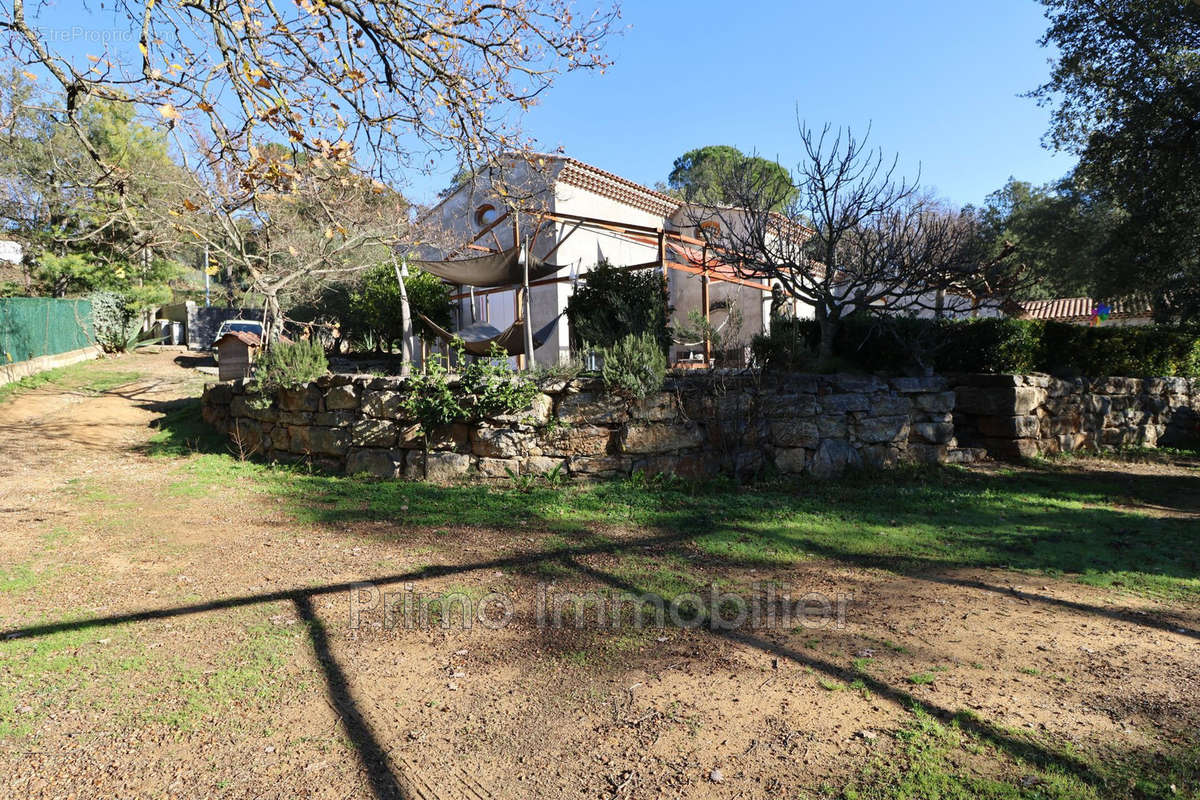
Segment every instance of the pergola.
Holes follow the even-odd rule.
[[[447,260],[417,262],[421,268],[461,288],[451,299],[459,300],[521,288],[517,319],[509,329],[478,341],[482,347],[495,340],[511,355],[532,354],[533,327],[525,323],[530,319],[529,290],[533,287],[573,281],[571,277],[555,277],[565,266],[548,263],[563,244],[579,229],[601,230],[654,248],[657,256],[651,261],[620,267],[628,271],[657,268],[676,271],[699,276],[701,280],[701,302],[706,322],[710,320],[710,285],[712,281],[725,282],[770,293],[772,285],[742,277],[733,268],[709,258],[709,245],[703,241],[663,227],[651,227],[593,217],[554,212],[511,209],[479,231],[469,243],[451,252]],[[545,222],[553,222],[571,226],[565,235],[542,257],[533,257],[532,253]],[[512,226],[513,246],[503,249],[495,231],[507,221]],[[520,219],[522,213],[538,222],[525,243],[521,240]],[[705,364],[711,360],[711,343],[706,332],[703,344]],[[487,254],[475,258],[453,259],[467,251]],[[482,246],[479,241],[487,235],[492,235],[495,247]],[[466,292],[460,291],[464,284],[479,288]],[[523,246],[526,257],[520,258]]]

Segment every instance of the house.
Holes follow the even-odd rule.
[[[423,258],[450,260],[514,251],[517,230],[529,253],[548,264],[549,273],[530,282],[532,329],[537,330],[558,319],[535,351],[536,363],[549,364],[565,360],[570,354],[570,336],[564,311],[574,288],[596,264],[660,270],[668,284],[673,326],[687,326],[689,311],[702,313],[734,343],[722,360],[733,365],[746,362],[749,341],[757,334],[769,330],[773,298],[772,286],[709,264],[698,236],[696,210],[672,197],[602,169],[563,155],[537,154],[510,157],[503,167],[504,198],[499,197],[490,178],[475,177],[453,188],[422,220],[431,240],[443,244],[425,247]],[[519,319],[518,292],[510,287],[474,287],[460,285],[455,296],[460,329],[473,323],[485,323],[502,332]],[[677,342],[670,353],[673,364],[704,363],[705,342]],[[812,308],[790,299],[790,311],[800,317],[812,316]]]

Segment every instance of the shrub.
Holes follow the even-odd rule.
[[[905,317],[853,317],[843,321],[833,350],[840,361],[865,371],[886,373],[959,372],[1008,373],[1046,372],[1058,375],[1149,377],[1156,376],[1200,377],[1200,331],[1160,326],[1123,327],[1093,327],[1002,318],[962,320],[940,320]],[[811,370],[815,367],[815,351],[821,336],[814,320],[775,320],[770,336],[757,336],[752,346],[756,361],[766,369]]]
[[[96,341],[105,352],[124,352],[135,347],[141,329],[137,305],[128,297],[121,293],[109,291],[94,292],[90,297]]]
[[[669,297],[661,274],[654,270],[628,271],[602,262],[586,274],[584,283],[578,287],[568,302],[567,314],[570,325],[573,349],[580,350],[585,343],[600,348],[611,347],[628,334],[649,334],[665,355],[672,343],[669,327]]]
[[[666,357],[658,341],[649,332],[638,335],[627,335],[611,347],[602,349],[604,361],[602,375],[606,388],[630,398],[639,399],[660,389],[664,380],[666,369]]]
[[[464,364],[461,375],[456,380],[439,361],[432,361],[424,372],[410,378],[409,390],[403,401],[405,410],[420,423],[423,434],[428,436],[433,428],[475,415],[484,417],[518,412],[529,407],[538,392],[537,385],[532,379],[513,370],[507,356],[494,343],[488,356],[468,360],[461,340],[456,339],[452,344],[460,364]]]
[[[252,390],[269,396],[281,388],[292,388],[312,381],[328,372],[328,364],[322,344],[315,340],[302,340],[294,342],[282,341],[273,343],[260,354],[255,363]]]

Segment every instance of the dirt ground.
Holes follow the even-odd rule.
[[[934,713],[959,716],[991,746],[1032,757],[1026,733],[1077,751],[1155,754],[1191,741],[1200,725],[1200,609],[1023,573],[978,569],[910,576],[816,560],[788,570],[747,570],[733,579],[844,600],[844,620],[719,631],[651,627],[617,632],[541,629],[534,618],[539,583],[554,573],[536,571],[543,540],[536,531],[460,526],[429,530],[386,521],[303,523],[250,481],[203,484],[182,460],[146,455],[153,424],[180,398],[194,397],[205,376],[179,366],[170,353],[117,358],[95,368],[136,371],[144,377],[95,396],[48,385],[0,406],[0,609],[0,742],[0,797],[445,798],[732,798],[820,796],[898,746],[888,733],[906,725],[913,700]],[[406,629],[391,623],[363,580],[386,592],[459,591],[477,601],[491,591],[510,598],[514,618],[501,628]],[[559,586],[585,591],[612,581],[615,554],[580,549]],[[1012,758],[974,763],[983,773],[1023,768]],[[1194,471],[1166,465],[1130,465],[1126,468],[1197,477]],[[608,533],[633,540],[646,534],[633,530]]]

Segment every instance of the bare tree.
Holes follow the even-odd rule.
[[[63,118],[101,168],[95,189],[115,194],[131,228],[146,225],[143,209],[120,203],[128,172],[89,143],[78,111],[91,98],[131,104],[173,131],[195,181],[183,203],[172,209],[177,224],[241,266],[272,311],[281,289],[303,278],[351,268],[355,249],[409,236],[353,229],[341,202],[309,205],[317,237],[289,258],[266,258],[251,246],[245,231],[274,226],[280,196],[299,192],[315,198],[312,186],[340,170],[401,186],[407,170],[428,168],[436,154],[450,154],[463,164],[494,164],[499,154],[525,146],[515,122],[560,73],[608,66],[602,47],[618,14],[615,6],[577,15],[568,0],[511,0],[499,3],[386,0],[303,0],[281,4],[268,0],[113,0],[107,10],[137,35],[137,46],[85,55],[63,45],[38,24],[43,5],[14,0],[0,15],[11,57],[50,76]]]
[[[720,175],[721,193],[729,205],[692,205],[690,213],[712,261],[734,268],[742,276],[778,282],[787,294],[813,306],[821,333],[819,358],[829,360],[840,323],[853,313],[937,312],[943,292],[971,289],[991,291],[1000,284],[998,264],[982,264],[978,255],[972,214],[946,209],[921,191],[917,181],[898,177],[898,158],[889,159],[850,131],[832,130],[828,125],[817,132],[801,123],[799,132],[805,155],[795,170],[793,186],[763,176],[762,171],[732,167]]]

